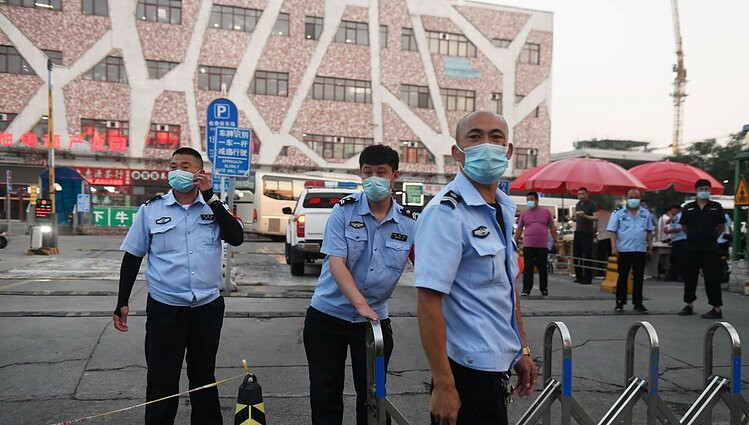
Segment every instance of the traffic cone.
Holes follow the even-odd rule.
[[[265,416],[265,412],[262,394],[262,389],[253,373],[249,373],[244,379],[238,391],[237,403],[235,413],[234,425],[266,425]]]

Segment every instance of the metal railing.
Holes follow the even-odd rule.
[[[381,325],[378,320],[369,320],[370,325],[367,329],[366,344],[367,384],[368,420],[368,425],[384,425],[388,423],[388,416],[399,425],[411,425],[408,421],[387,397],[386,390],[385,349],[383,334]]]

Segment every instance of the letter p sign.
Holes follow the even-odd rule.
[[[229,109],[228,105],[224,104],[216,104],[218,105],[214,105],[214,114],[216,118],[221,119],[229,119],[230,117]]]

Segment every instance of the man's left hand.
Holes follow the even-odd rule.
[[[522,356],[515,366],[515,371],[518,375],[516,383],[516,389],[518,396],[526,396],[532,394],[535,390],[537,385],[538,373],[537,367],[529,356]]]
[[[202,192],[211,188],[212,188],[211,176],[202,169],[195,174],[193,179],[194,183],[198,190]]]

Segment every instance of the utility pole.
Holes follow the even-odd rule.
[[[680,31],[679,15],[678,8],[678,0],[671,0],[674,32],[676,48],[677,63],[673,65],[673,71],[676,75],[674,80],[672,93],[674,109],[673,126],[673,135],[672,146],[674,155],[680,155],[683,143],[683,130],[684,102],[687,95],[685,90],[686,82],[686,71],[684,63],[684,55],[682,45],[682,39]]]
[[[48,152],[49,182],[49,195],[51,202],[51,229],[50,248],[57,249],[57,230],[58,226],[56,214],[55,165],[54,127],[53,124],[53,109],[52,86],[52,73],[53,65],[52,60],[48,58],[47,62],[48,76]]]

